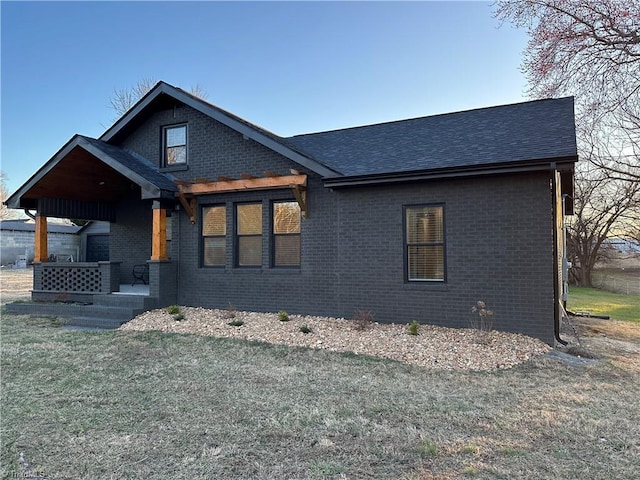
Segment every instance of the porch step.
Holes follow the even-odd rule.
[[[156,304],[156,299],[148,296],[120,294],[114,293],[116,294],[93,295],[93,304],[96,305],[114,307],[123,307],[142,310],[145,311],[155,308]]]
[[[67,325],[85,326],[103,328],[118,328],[121,324],[125,323],[146,310],[142,308],[121,307],[100,305],[92,305],[53,303],[29,302],[20,302],[18,303],[10,303],[5,306],[8,312],[13,314],[36,315],[60,317],[66,320]]]

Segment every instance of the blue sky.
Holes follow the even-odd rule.
[[[143,78],[151,77],[187,89],[198,83],[207,95],[207,100],[277,134],[285,136],[522,101],[526,100],[526,82],[519,70],[526,34],[494,19],[490,2],[113,2],[4,2],[0,2],[1,28],[1,167],[8,178],[7,187],[12,193],[76,133],[98,138],[114,120],[114,112],[107,105],[115,89],[130,87]]]

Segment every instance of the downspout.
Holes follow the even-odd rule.
[[[560,265],[558,260],[559,252],[558,244],[559,238],[558,226],[559,224],[559,215],[563,214],[559,210],[559,196],[557,176],[556,163],[552,162],[550,166],[552,185],[553,225],[553,269],[554,317],[554,336],[556,341],[565,347],[569,343],[560,337],[560,291],[561,289],[559,275],[559,271]]]
[[[29,209],[24,209],[24,213],[33,220],[35,221],[35,215],[30,212]]]

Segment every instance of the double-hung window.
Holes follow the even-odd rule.
[[[187,163],[187,125],[163,126],[163,163],[165,167],[177,165],[182,165]]]
[[[202,213],[203,266],[211,266],[224,267],[226,262],[226,206],[211,206],[203,208]]]
[[[282,201],[273,203],[273,242],[272,265],[275,267],[300,267],[301,249],[301,239],[300,235],[301,219],[301,213],[299,204],[294,201]]]
[[[441,282],[445,281],[445,246],[444,223],[444,205],[427,205],[425,206],[405,206],[405,256],[407,277],[407,281],[432,281]]]
[[[262,266],[262,203],[236,204],[236,265],[242,267],[252,266],[250,267]]]

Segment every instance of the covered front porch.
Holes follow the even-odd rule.
[[[157,167],[144,158],[104,142],[76,135],[5,203],[8,207],[22,209],[35,219],[34,269],[32,299],[34,303],[39,302],[114,306],[130,304],[134,310],[154,308],[177,303],[177,279],[175,262],[170,259],[167,244],[167,220],[177,205],[176,193],[178,189],[172,178],[160,172]],[[109,221],[115,241],[110,242],[109,261],[91,262],[58,262],[49,257],[47,226],[47,217]],[[134,282],[133,265],[147,265],[143,282]],[[147,300],[132,302],[130,297],[143,297]]]

